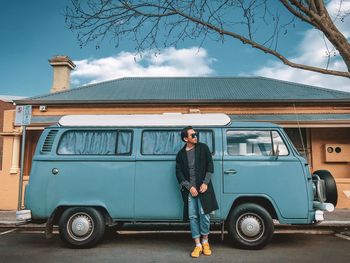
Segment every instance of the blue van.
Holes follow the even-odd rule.
[[[280,224],[313,224],[323,219],[323,210],[332,211],[337,201],[337,192],[332,174],[324,170],[311,174],[307,162],[297,151],[281,127],[271,123],[243,122],[232,122],[226,114],[173,114],[125,115],[70,115],[62,117],[58,124],[46,128],[40,138],[33,158],[29,182],[25,191],[25,211],[20,211],[33,223],[47,222],[47,234],[51,234],[53,225],[59,225],[60,238],[70,247],[91,247],[101,240],[106,229],[122,222],[181,222],[183,218],[183,203],[175,173],[175,156],[183,145],[180,136],[181,128],[191,125],[199,132],[199,141],[207,144],[212,154],[214,169],[212,181],[220,208],[211,214],[211,222],[222,223],[233,243],[241,247],[253,249],[262,248],[271,240],[274,230],[274,220],[278,220]]]

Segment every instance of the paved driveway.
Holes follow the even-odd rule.
[[[125,263],[144,262],[191,262],[197,260],[189,258],[189,253],[192,248],[192,242],[189,233],[136,233],[131,232],[117,235],[111,238],[107,238],[95,248],[89,249],[69,249],[64,247],[57,234],[52,239],[46,240],[42,233],[34,232],[19,232],[13,231],[0,235],[0,262],[12,263],[29,262],[94,262],[121,262]],[[198,260],[202,262],[289,262],[297,263],[304,262],[326,262],[330,263],[343,262],[350,262],[350,240],[330,234],[275,234],[272,241],[265,249],[256,251],[243,250],[231,247],[227,241],[220,241],[220,234],[211,234],[211,241],[214,254],[210,257],[201,256]]]

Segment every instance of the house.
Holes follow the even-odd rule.
[[[49,60],[54,69],[54,79],[51,93],[26,99],[15,100],[16,105],[32,105],[32,123],[27,127],[25,160],[24,169],[24,184],[28,181],[31,161],[37,141],[42,131],[46,126],[56,123],[61,116],[69,114],[140,114],[176,112],[187,113],[227,113],[233,121],[267,121],[279,124],[284,127],[299,151],[308,159],[312,170],[327,169],[334,175],[338,189],[338,208],[350,208],[350,156],[345,155],[350,146],[350,93],[261,77],[155,77],[123,78],[69,89],[69,72],[76,66],[67,56],[59,56]],[[5,111],[4,118],[5,122],[3,134],[5,135],[4,150],[12,158],[4,158],[3,168],[0,172],[0,209],[15,209],[17,204],[17,193],[19,173],[18,167],[18,157],[20,153],[19,142],[21,135],[21,127],[13,126],[14,110]],[[338,148],[343,150],[334,157],[335,152],[329,154],[328,149]]]

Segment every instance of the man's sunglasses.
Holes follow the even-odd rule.
[[[196,133],[194,133],[189,136],[192,138],[198,138],[198,134]]]

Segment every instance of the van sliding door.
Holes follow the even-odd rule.
[[[146,129],[141,132],[141,146],[140,151],[136,157],[135,192],[135,218],[145,220],[182,220],[183,216],[183,202],[175,172],[176,160],[176,154],[184,145],[180,136],[180,129],[160,129]],[[212,130],[199,129],[199,141],[209,144],[211,149],[215,143]],[[216,161],[214,165],[218,176],[213,175],[213,178],[220,178],[221,171],[220,170],[221,166]],[[214,188],[219,191],[220,182],[213,179]],[[218,203],[219,201],[219,193],[218,194]]]

